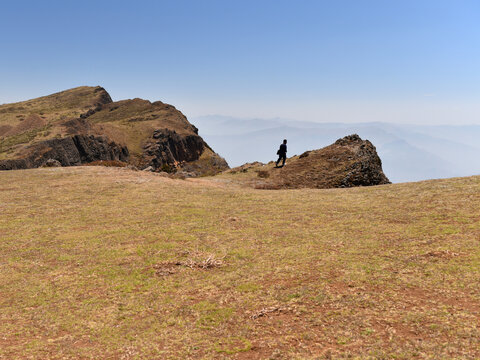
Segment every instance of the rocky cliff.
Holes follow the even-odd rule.
[[[84,135],[74,135],[76,136],[47,140],[31,145],[25,149],[26,156],[18,159],[4,160],[0,160],[0,170],[11,170],[33,168],[39,167],[44,165],[51,159],[56,160],[63,166],[70,166],[79,165],[100,160],[113,160],[126,162],[129,158],[128,148],[117,144],[104,136]]]
[[[198,134],[198,130],[173,106],[159,101],[155,102],[139,99],[126,100],[113,102],[109,94],[102,87],[80,87],[44,97],[19,103],[0,106],[0,169],[12,169],[29,168],[43,166],[48,159],[58,160],[63,166],[79,165],[100,160],[112,160],[128,162],[140,168],[148,167],[155,171],[166,170],[174,172],[182,169],[187,165],[196,169],[193,175],[212,174],[228,168],[226,162],[213,151]]]

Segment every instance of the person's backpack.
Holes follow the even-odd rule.
[[[280,150],[281,149],[277,150],[277,155],[280,155]]]

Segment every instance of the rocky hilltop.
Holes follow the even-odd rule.
[[[256,177],[243,176],[248,184],[257,188],[270,189],[295,188],[335,188],[389,184],[390,182],[383,172],[381,160],[378,155],[374,146],[370,141],[361,139],[358,135],[354,134],[338,140],[333,144],[322,149],[309,151],[297,156],[287,159],[286,165],[281,168],[275,168],[273,162],[265,165],[260,163],[246,164],[240,167],[231,169],[225,172],[233,175],[249,173]]]
[[[228,168],[227,163],[211,149],[198,134],[198,130],[190,123],[184,115],[173,106],[159,101],[155,102],[139,99],[135,99],[113,102],[110,96],[104,88],[98,87],[80,87],[28,101],[0,106],[0,170],[21,169],[39,167],[52,160],[56,160],[63,166],[79,165],[104,160],[127,162],[141,169],[148,168],[154,171],[164,171],[173,172],[187,169],[191,175],[211,175]]]

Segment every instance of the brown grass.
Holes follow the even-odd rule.
[[[261,191],[229,184],[228,177],[179,181],[146,172],[135,172],[120,168],[82,167],[0,172],[0,359],[291,359],[348,358],[371,359],[475,359],[480,357],[480,177],[473,177],[354,189]]]
[[[114,167],[127,167],[128,165],[128,163],[116,160],[98,160],[100,161],[96,161],[88,163],[82,164],[82,166],[95,166]]]
[[[102,96],[106,92],[99,87],[91,87],[83,86],[54,94],[22,102],[10,104],[0,105],[0,159],[8,159],[17,158],[25,146],[36,142],[66,135],[66,130],[64,124],[69,120],[77,117],[91,109],[95,108],[97,103],[102,100]]]

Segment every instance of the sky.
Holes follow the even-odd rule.
[[[174,105],[189,117],[217,114],[239,117],[272,118],[278,117],[321,122],[358,122],[375,121],[424,124],[480,124],[480,0],[187,0],[157,1],[63,0],[0,0],[0,104],[24,100],[83,85],[103,85],[115,100],[139,97],[153,101],[160,100]]]

